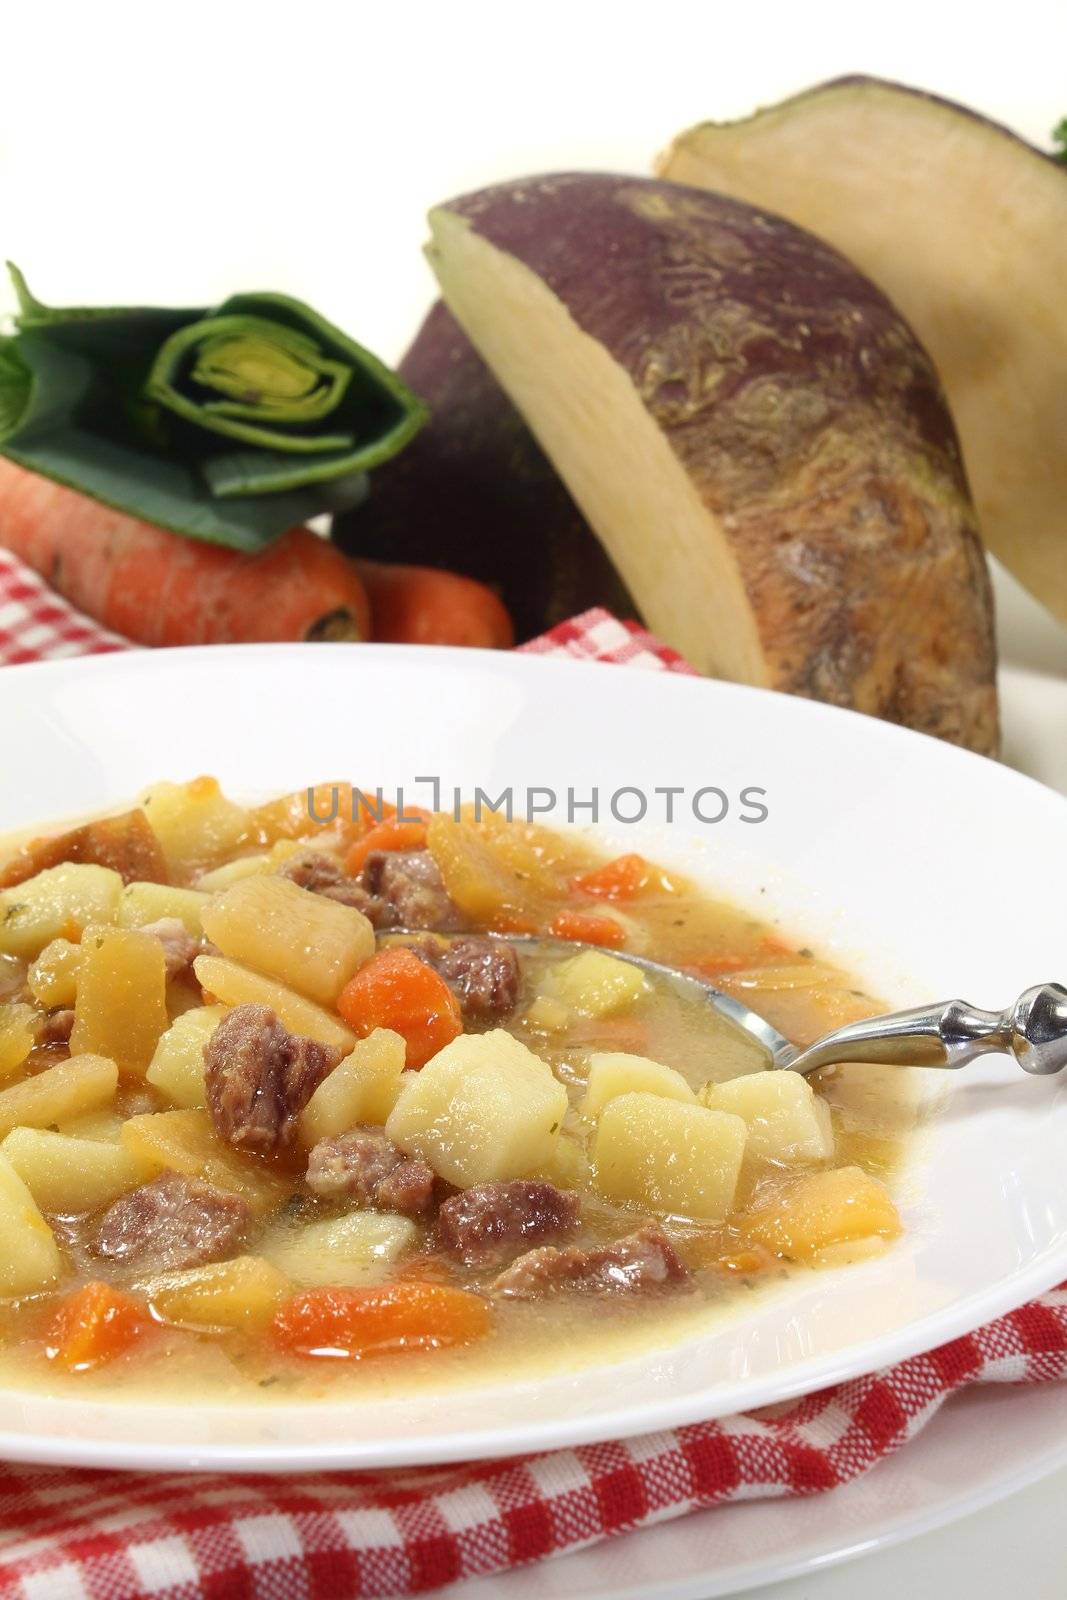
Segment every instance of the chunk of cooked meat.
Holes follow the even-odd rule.
[[[0,890],[16,886],[44,870],[65,863],[93,864],[116,870],[127,884],[136,881],[168,882],[168,874],[162,848],[143,811],[138,808],[118,816],[92,821],[66,833],[33,841],[21,849],[0,868]]]
[[[520,965],[514,947],[505,940],[477,934],[466,934],[450,940],[444,946],[427,939],[409,947],[444,978],[458,998],[465,1020],[477,1022],[490,1021],[499,1022],[511,1014],[518,1001],[521,983]]]
[[[140,931],[158,939],[163,948],[167,981],[173,980],[188,971],[197,955],[201,954],[201,941],[189,932],[182,921],[175,917],[167,917],[143,926]]]
[[[312,848],[290,857],[278,871],[278,875],[291,881],[310,892],[319,893],[344,881],[345,875],[339,863],[331,856]]]
[[[35,1041],[38,1048],[69,1043],[75,1019],[74,1008],[56,1007],[49,1011],[41,1020],[37,1028]]]
[[[508,1182],[489,1182],[467,1189],[445,1201],[438,1214],[438,1241],[469,1266],[486,1266],[500,1263],[530,1246],[573,1233],[580,1221],[580,1201],[578,1195],[558,1189],[546,1181],[520,1179]]]
[[[280,870],[279,875],[287,877],[305,889],[361,911],[376,929],[396,924],[395,908],[380,896],[373,893],[356,878],[347,876],[337,861],[322,852],[309,850],[291,858]]]
[[[126,1193],[106,1210],[88,1244],[93,1254],[147,1271],[180,1269],[226,1258],[246,1243],[252,1227],[252,1213],[245,1199],[196,1178],[168,1171],[154,1181]]]
[[[684,1282],[691,1276],[664,1230],[651,1224],[611,1244],[588,1249],[572,1246],[561,1250],[549,1245],[522,1255],[500,1274],[490,1286],[492,1292],[509,1298],[533,1299],[561,1292],[584,1294],[618,1294],[658,1290]]]
[[[204,1048],[206,1096],[215,1131],[232,1147],[262,1156],[292,1144],[299,1116],[316,1089],[341,1058],[339,1049],[289,1033],[269,1007],[246,1003],[231,1010],[214,1031]]]
[[[360,875],[360,883],[370,894],[383,900],[392,911],[390,925],[420,929],[447,931],[463,927],[463,916],[448,894],[436,862],[428,849],[409,851],[372,851],[367,857]]]
[[[327,1137],[314,1146],[309,1156],[307,1182],[312,1191],[323,1198],[348,1200],[361,1207],[391,1211],[413,1216],[425,1214],[432,1202],[435,1176],[431,1167],[423,1159],[407,1157],[379,1128],[358,1128],[344,1134]]]

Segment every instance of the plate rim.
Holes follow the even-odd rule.
[[[445,1438],[421,1435],[399,1440],[363,1442],[358,1439],[322,1444],[254,1442],[240,1445],[171,1446],[151,1441],[88,1440],[0,1429],[0,1456],[27,1464],[125,1468],[142,1471],[254,1471],[271,1473],[409,1466],[493,1459],[626,1438],[737,1413],[736,1394],[729,1400],[720,1381],[672,1401],[660,1399],[617,1406],[590,1416],[523,1425],[521,1447],[496,1430],[472,1429]],[[745,1410],[794,1399],[904,1361],[968,1333],[1067,1280],[1067,1241],[1058,1249],[1052,1246],[989,1289],[975,1292],[888,1335],[878,1335],[834,1354],[796,1362],[786,1380],[779,1374],[746,1381]],[[859,718],[868,736],[891,743],[919,739],[949,764],[980,764],[988,780],[1033,791],[1067,821],[1067,798],[1036,779],[971,751],[849,709],[781,694],[777,691],[677,673],[645,674],[646,681],[688,683],[683,695],[789,701],[790,715],[823,723]],[[230,665],[256,657],[308,659],[304,645],[269,644],[207,645],[148,651],[119,651],[16,665],[0,675],[0,698],[29,681],[85,675],[87,668],[100,678],[140,670],[166,670],[187,662],[223,660]],[[465,666],[484,666],[505,674],[581,676],[608,663],[452,647],[359,645],[357,658],[348,644],[327,644],[313,658],[388,663],[403,657],[425,669],[428,658],[442,657]],[[71,1402],[124,1413],[165,1414],[168,1406],[139,1400],[83,1400],[5,1387],[0,1399],[30,1401],[59,1420]],[[201,1408],[205,1414],[227,1413],[241,1408],[212,1403]],[[291,1414],[315,1411],[315,1402],[277,1408]]]

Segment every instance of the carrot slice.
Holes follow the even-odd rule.
[[[556,938],[589,943],[610,948],[619,948],[625,943],[626,929],[613,918],[583,911],[564,909],[557,914],[550,926],[550,934]]]
[[[92,1281],[66,1297],[57,1310],[46,1336],[46,1355],[72,1372],[84,1371],[110,1361],[130,1348],[152,1328],[147,1306],[132,1296],[102,1281]]]
[[[309,1290],[294,1297],[278,1310],[272,1324],[273,1339],[286,1352],[300,1356],[357,1359],[379,1354],[440,1349],[470,1343],[490,1331],[489,1303],[480,1296],[438,1283],[398,1281],[359,1289],[329,1287]]]
[[[647,886],[652,875],[650,864],[639,854],[629,852],[572,879],[572,888],[579,892],[599,898],[623,901],[633,899]]]
[[[440,975],[407,948],[399,946],[379,951],[361,967],[341,992],[336,1006],[341,1016],[359,1036],[364,1037],[377,1028],[388,1028],[402,1035],[407,1045],[406,1066],[417,1069],[463,1031],[459,1001]]]
[[[375,851],[404,851],[424,849],[426,844],[427,824],[423,819],[412,822],[398,820],[394,817],[371,826],[351,847],[345,859],[345,871],[353,876],[360,872],[370,854]]]

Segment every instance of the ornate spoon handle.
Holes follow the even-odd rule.
[[[856,1062],[957,1069],[990,1052],[1011,1053],[1026,1072],[1043,1075],[1056,1073],[1067,1066],[1067,989],[1055,982],[1028,988],[1013,1005],[999,1012],[981,1010],[959,1000],[894,1013],[844,1026],[789,1057],[776,1052],[775,1067],[807,1073],[825,1065]]]

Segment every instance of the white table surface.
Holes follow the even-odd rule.
[[[864,1600],[990,1600],[994,1597],[1025,1596],[1027,1600],[1062,1600],[1067,1590],[1067,1468],[1018,1493],[994,1507],[872,1556],[860,1557],[819,1572],[749,1591],[755,1600],[856,1600],[861,1594]]]
[[[346,0],[192,0],[146,7],[141,0],[98,0],[93,6],[41,0],[4,18],[4,90],[0,100],[0,254],[17,260],[43,298],[65,301],[207,303],[239,288],[275,288],[306,297],[389,360],[399,356],[433,293],[419,250],[429,203],[503,177],[574,167],[642,172],[671,135],[698,119],[736,116],[824,78],[858,70],[895,78],[966,100],[1041,143],[1066,109],[1067,9],[1060,0],[1017,0],[1009,7],[899,0],[889,9],[842,0],[772,0],[729,8],[709,0],[544,0],[526,9],[487,0],[371,7]],[[1061,1600],[1067,1590],[1066,1471],[987,1512],[893,1550],[760,1592],[787,1600],[830,1600],[862,1592],[865,1600],[961,1595],[977,1600],[1021,1590],[1028,1600]],[[1008,658],[1040,676],[1007,684],[1007,759],[1067,789],[1067,637],[1008,586],[1001,617]]]

